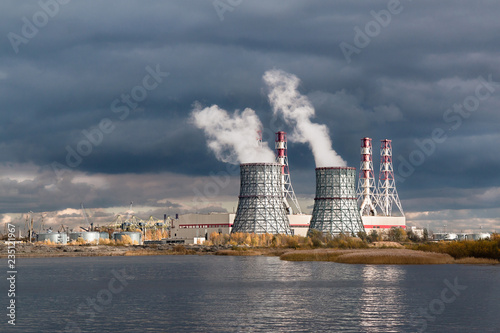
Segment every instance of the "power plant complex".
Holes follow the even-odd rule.
[[[126,220],[122,222],[120,215],[108,226],[101,228],[94,228],[82,204],[82,212],[90,229],[80,228],[85,231],[62,230],[37,233],[36,241],[63,244],[84,243],[99,244],[111,241],[120,242],[127,240],[132,244],[141,244],[149,242],[200,244],[209,239],[211,233],[224,234],[237,233],[278,234],[306,236],[315,230],[325,234],[337,235],[342,234],[355,236],[360,232],[383,232],[392,228],[406,228],[406,218],[396,188],[392,159],[392,141],[387,139],[381,140],[380,149],[380,164],[377,182],[374,173],[372,138],[362,137],[360,153],[361,158],[359,172],[353,167],[343,166],[319,167],[315,168],[316,182],[314,204],[311,215],[303,214],[292,186],[288,162],[286,133],[281,131],[275,134],[275,163],[240,163],[240,188],[236,212],[231,213],[183,214],[171,218],[164,215],[163,222],[152,217],[147,221],[137,220],[135,216],[127,216]],[[479,239],[489,238],[489,234],[461,234],[436,233],[434,238],[438,240]],[[31,218],[31,227],[28,235],[33,235],[33,218]],[[419,230],[412,226],[412,230],[415,234]],[[356,187],[356,174],[359,180]]]
[[[314,230],[335,235],[342,234],[355,235],[361,231],[368,231],[373,229],[406,228],[405,218],[396,189],[392,161],[392,149],[391,140],[382,140],[380,154],[381,159],[378,186],[375,186],[375,179],[373,167],[371,138],[361,138],[361,163],[358,184],[356,188],[356,167],[316,167],[316,191],[312,215],[302,213],[292,186],[288,163],[286,132],[276,132],[275,149],[276,163],[248,163],[240,164],[240,189],[238,205],[235,213],[184,214],[172,221],[171,237],[189,239],[208,239],[211,232],[224,233],[236,232],[305,235]]]
[[[179,243],[201,243],[209,239],[210,233],[227,234],[237,232],[263,234],[267,233],[305,236],[314,230],[331,235],[356,235],[360,232],[374,230],[386,230],[392,228],[406,228],[406,221],[396,188],[392,162],[392,140],[381,140],[380,155],[380,165],[377,187],[373,165],[372,138],[361,138],[361,159],[358,183],[356,188],[356,168],[344,166],[317,167],[315,171],[316,175],[316,188],[312,215],[303,214],[292,186],[288,162],[287,141],[286,132],[280,131],[275,134],[275,163],[240,163],[240,189],[236,213],[183,214],[169,219],[164,215],[164,222],[152,221],[134,223],[133,218],[121,223],[116,221],[102,230],[95,230],[90,222],[82,203],[82,212],[90,228],[83,231],[72,231],[40,233],[36,236],[38,241],[64,244],[75,241],[98,244],[104,240],[120,241],[127,236],[133,243],[141,244],[148,239],[147,234],[155,233],[160,230],[160,239],[165,236],[168,228],[168,242]]]

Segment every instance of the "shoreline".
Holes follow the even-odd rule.
[[[348,249],[344,250],[330,249],[299,250],[295,252],[288,252],[279,257],[282,260],[295,261],[324,261],[348,264],[363,264],[386,265],[424,265],[447,264],[463,264],[496,265],[500,264],[498,260],[483,258],[475,258],[471,257],[456,259],[448,254],[432,252],[427,252],[401,248],[371,248],[367,249]]]
[[[365,249],[329,249],[324,248],[314,249],[265,248],[194,245],[189,246],[179,245],[125,245],[121,246],[93,245],[50,245],[28,244],[16,244],[16,258],[49,258],[72,257],[97,257],[130,256],[175,255],[208,255],[231,256],[278,256],[281,260],[294,261],[324,261],[349,264],[405,265],[438,264],[482,264],[495,265],[500,264],[498,260],[479,258],[469,258],[455,259],[448,254],[420,251],[402,248],[388,248],[372,247]],[[7,258],[8,254],[5,246],[0,246],[0,258]]]

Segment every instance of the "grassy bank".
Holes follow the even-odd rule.
[[[214,232],[209,236],[209,240],[204,244],[208,246],[230,246],[234,248],[242,246],[256,248],[306,249],[323,248],[335,248],[346,249],[369,248],[368,243],[356,237],[352,237],[344,235],[330,236],[332,235],[325,235],[320,232],[313,232],[310,237],[286,235],[280,234],[276,235],[270,234],[239,233],[225,234],[220,234]]]
[[[279,257],[283,260],[296,261],[328,261],[340,263],[357,264],[396,264],[400,265],[409,264],[450,264],[455,262],[453,258],[447,254],[408,250],[409,249],[381,249],[371,248],[373,249],[349,250],[333,250],[329,249],[311,250],[300,250],[286,253]]]
[[[283,249],[265,248],[246,248],[234,247],[236,248],[219,250],[214,253],[215,255],[232,256],[279,256],[285,253],[287,251]]]
[[[470,240],[464,241],[459,241],[445,242],[443,241],[435,243],[415,244],[407,245],[407,248],[420,251],[432,252],[449,254],[451,256],[456,259],[467,258],[482,258],[500,261],[500,235],[495,234],[488,240],[480,240],[474,241]]]

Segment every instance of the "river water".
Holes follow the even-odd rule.
[[[43,258],[17,259],[18,271],[16,285],[16,326],[7,325],[6,313],[8,284],[4,278],[0,283],[4,313],[0,332],[287,332],[497,332],[500,325],[500,266],[445,265],[352,265],[323,262],[287,262],[275,257],[244,257],[190,256]]]

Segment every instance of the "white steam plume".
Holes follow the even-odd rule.
[[[264,74],[263,78],[270,91],[268,97],[273,109],[274,115],[281,114],[287,124],[295,128],[289,140],[303,143],[308,142],[315,159],[316,167],[329,167],[346,166],[346,162],[333,150],[327,126],[323,124],[319,124],[311,122],[311,118],[315,116],[315,111],[311,103],[307,97],[300,94],[297,89],[300,81],[295,75],[279,70],[269,70]]]
[[[196,105],[192,113],[192,120],[196,127],[203,129],[207,138],[208,147],[214,152],[218,160],[234,164],[243,163],[271,163],[275,162],[274,155],[266,143],[258,144],[258,132],[262,127],[261,123],[254,110],[247,108],[240,114],[237,110],[233,115],[229,115],[228,112],[220,108],[216,105],[211,105],[213,106],[202,108]]]

